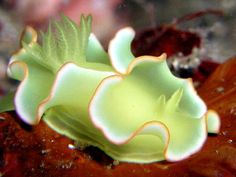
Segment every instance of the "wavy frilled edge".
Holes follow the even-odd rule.
[[[57,83],[57,76],[65,66],[72,64],[78,65],[78,63],[71,62],[67,62],[62,65],[55,74],[56,76],[51,76],[54,74],[42,67],[37,65],[27,54],[27,51],[23,47],[23,43],[29,47],[33,47],[37,42],[37,32],[31,27],[27,26],[23,32],[21,36],[21,48],[13,54],[8,65],[8,69],[7,72],[9,76],[13,78],[21,81],[16,91],[14,99],[14,106],[19,116],[24,122],[29,124],[34,125],[38,124],[43,114],[40,110],[41,105],[45,103],[45,98],[48,99],[53,92],[50,87],[54,88]],[[87,67],[96,67],[92,64],[96,62],[101,65],[99,70],[105,66],[107,70],[111,70],[106,66],[109,62],[108,56],[94,34],[90,34],[87,53],[89,53],[87,59],[89,63]],[[32,89],[26,89],[31,85],[35,85],[29,83],[38,80],[31,78],[35,76],[39,77],[46,73],[48,77],[44,75],[44,79],[41,79],[42,83],[35,86],[39,86]],[[36,90],[39,92],[46,88],[46,94],[42,95],[35,93],[34,90]],[[29,90],[28,94],[30,98],[25,98],[26,93],[25,90]],[[35,101],[30,101],[33,97]],[[33,65],[34,67],[26,65]],[[29,76],[29,69],[31,73]],[[42,73],[36,73],[40,71]],[[47,82],[44,81],[47,79]],[[97,56],[97,58],[94,57]]]
[[[101,95],[103,91],[103,87],[110,86],[108,85],[113,83],[111,82],[118,82],[123,80],[125,76],[129,75],[129,74],[135,66],[142,62],[149,61],[151,61],[149,60],[160,62],[158,61],[162,61],[166,60],[164,59],[166,55],[164,54],[160,57],[153,57],[149,56],[147,57],[151,57],[151,60],[145,58],[148,56],[144,57],[140,57],[133,60],[128,66],[128,68],[124,75],[119,74],[110,76],[103,79],[99,85],[96,89],[89,104],[89,109],[88,109],[90,117],[94,125],[103,132],[104,136],[111,142],[118,145],[125,144],[130,141],[130,140],[141,132],[144,128],[153,124],[154,125],[158,125],[164,129],[163,132],[167,132],[163,134],[169,134],[168,128],[162,123],[157,121],[151,121],[142,125],[138,128],[129,136],[124,139],[115,139],[110,136],[109,137],[109,133],[101,123],[100,124],[97,118],[100,117],[95,113],[96,111],[96,101],[100,99],[100,95]],[[164,137],[168,137],[170,136],[166,136]],[[168,142],[168,139],[167,141],[164,142]]]
[[[159,62],[167,60],[166,59],[166,54],[162,54],[161,56],[157,57],[152,56],[148,56],[134,57],[131,51],[131,43],[135,35],[135,31],[131,28],[127,27],[120,30],[116,33],[114,37],[111,41],[109,45],[108,51],[110,58],[110,62],[116,72],[122,77],[128,76],[136,66],[147,61]],[[202,109],[198,111],[198,114],[192,116],[197,117],[202,117],[205,113],[207,110],[207,108],[203,100],[198,96],[196,91],[193,85],[193,82],[191,78],[184,79],[175,77],[171,74],[169,74],[170,72],[171,71],[166,71],[169,72],[168,74],[172,76],[170,77],[174,77],[177,80],[181,80],[187,82],[189,88],[191,89],[194,96],[194,100],[196,100],[200,104]],[[145,59],[148,58],[147,60]]]
[[[117,73],[113,73],[102,81],[97,88],[93,96],[89,105],[89,111],[88,109],[90,115],[91,121],[97,128],[101,130],[106,138],[111,142],[119,146],[120,145],[125,144],[129,142],[134,138],[139,135],[144,134],[150,134],[150,130],[156,129],[154,130],[162,139],[165,145],[164,152],[166,160],[173,161],[181,160],[200,150],[206,138],[207,131],[204,131],[203,134],[204,138],[198,143],[197,148],[193,149],[185,154],[185,156],[177,157],[172,156],[174,155],[169,155],[168,150],[169,143],[170,139],[170,134],[168,129],[163,123],[156,121],[150,121],[145,123],[136,129],[130,136],[125,139],[121,140],[115,140],[110,138],[108,134],[104,129],[96,120],[96,116],[93,115],[93,109],[91,105],[94,103],[97,94],[104,83],[108,82],[110,79],[117,78],[121,79],[126,76],[130,74],[135,67],[143,62],[148,61],[144,58],[146,57],[150,58],[147,60],[157,61],[161,61],[165,60],[165,55],[160,56],[162,57],[158,57],[146,56],[137,58],[132,61],[128,62],[128,66],[125,72],[120,72],[116,69]],[[25,63],[20,61],[16,61],[12,59],[9,65],[9,69],[10,67],[9,73],[11,73],[10,69],[17,68],[19,74],[22,80],[22,81],[16,93],[15,102],[16,108],[20,115],[24,114],[18,106],[20,104],[17,98],[21,97],[21,90],[24,90],[25,84],[28,78],[28,69]],[[47,102],[49,102],[53,96],[55,92],[56,84],[57,86],[59,76],[63,75],[63,71],[65,67],[75,63],[65,63],[59,70],[56,75],[57,75],[55,80],[52,85],[49,93],[46,99],[41,100],[38,107],[37,106],[36,118],[34,121],[28,120],[23,120],[26,122],[34,125],[38,123],[42,116],[45,110],[43,108]],[[202,115],[202,124],[207,125],[209,130],[214,133],[219,131],[219,123],[214,124],[210,129],[209,125],[217,119],[218,120],[217,116],[213,116],[208,112],[204,114],[206,115]],[[185,80],[188,82],[190,87],[196,92],[193,86],[191,79]],[[32,42],[36,42],[34,41],[37,40],[37,35],[36,37],[33,35]],[[24,49],[20,49],[16,56],[20,53],[24,52]],[[36,33],[32,31],[32,34]],[[111,53],[110,56],[114,56]],[[207,108],[203,108],[204,111]],[[204,130],[207,130],[206,126]],[[32,43],[30,41],[29,45]],[[112,57],[111,62],[112,64]]]
[[[32,47],[37,41],[37,37],[38,39],[37,33],[32,27],[28,26],[27,26],[20,37],[21,41],[20,46],[22,47],[17,51],[16,51],[10,59],[8,66],[7,73],[10,77],[15,78],[13,79],[21,80],[21,82],[16,91],[14,99],[14,106],[18,115],[20,116],[23,121],[29,124],[34,125],[38,124],[38,123],[40,119],[41,118],[31,119],[30,120],[31,114],[35,115],[34,109],[36,106],[37,107],[38,102],[29,104],[30,103],[23,103],[21,98],[24,98],[24,91],[27,84],[29,80],[29,69],[25,61],[26,60],[27,62],[27,55],[26,51],[23,47],[23,42],[29,46],[30,47]],[[28,108],[34,108],[29,110],[29,112],[28,112],[24,110]],[[32,93],[31,98],[33,95]]]
[[[28,26],[26,26],[26,27],[22,33],[20,37],[20,49],[16,51],[10,59],[9,64],[10,65],[16,60],[15,57],[17,57],[17,56],[26,52],[24,48],[22,46],[22,41],[24,41],[30,46],[31,46],[35,43],[37,42],[38,37],[37,33],[32,27]],[[10,76],[12,76],[11,72],[8,66],[7,70],[7,74]]]
[[[95,94],[91,100],[89,108],[89,113],[93,123],[96,127],[102,131],[105,137],[115,144],[119,145],[127,143],[132,140],[135,136],[139,135],[140,130],[144,128],[142,125],[133,132],[133,133],[126,137],[118,138],[114,135],[115,136],[111,136],[111,132],[107,129],[105,124],[102,123],[99,111],[96,110],[98,100],[102,99],[103,92],[106,91],[106,87],[107,87],[114,82],[123,80],[127,76],[132,72],[135,67],[143,63],[151,61],[154,62],[160,62],[166,60],[166,55],[164,54],[159,57],[145,56],[134,58],[131,52],[127,50],[127,46],[129,49],[132,40],[134,36],[134,31],[130,28],[126,28],[119,31],[111,42],[109,46],[109,53],[112,65],[115,69],[120,75],[112,76],[104,79],[100,84],[96,90]],[[163,126],[164,124],[158,121],[153,121],[147,124],[145,124],[145,128],[151,127],[155,127],[157,125],[162,125],[163,132],[168,132],[167,135],[169,135],[165,141],[165,148],[164,152],[166,160],[171,161],[176,161],[184,159],[195,153],[201,149],[203,145],[206,140],[207,134],[207,126],[212,123],[206,120],[210,120],[207,116],[208,114],[206,106],[199,96],[197,94],[195,90],[191,79],[185,79],[175,78],[177,79],[186,81],[192,93],[198,101],[202,108],[200,108],[199,114],[196,114],[201,120],[200,126],[202,126],[201,130],[195,133],[200,137],[194,144],[193,142],[193,147],[189,149],[189,151],[179,156],[171,152],[168,148],[170,141],[170,132],[167,126]],[[212,127],[216,128],[219,124],[213,124]],[[125,52],[127,57],[122,57]],[[123,46],[120,48],[115,46]],[[119,60],[120,57],[124,60]],[[122,47],[126,48],[124,51]],[[210,119],[214,121],[216,120]],[[164,136],[163,135],[158,136]]]
[[[186,158],[193,154],[201,149],[203,145],[206,140],[207,134],[206,122],[206,118],[204,115],[199,119],[201,119],[199,124],[201,130],[199,132],[195,132],[198,137],[194,144],[193,142],[193,147],[188,150],[190,151],[185,151],[184,154],[179,155],[173,154],[169,148],[170,140],[171,139],[168,126],[167,126],[161,122],[157,121],[153,121],[145,123],[136,129],[133,133],[128,136],[120,138],[116,137],[116,135],[112,136],[112,134],[106,126],[100,121],[99,113],[96,109],[97,100],[103,99],[100,96],[105,89],[103,88],[108,86],[111,82],[121,81],[123,78],[131,73],[133,68],[138,65],[144,62],[151,61],[159,62],[165,60],[165,54],[160,57],[152,57],[148,56],[142,57],[137,58],[132,62],[130,64],[125,75],[117,76],[111,76],[103,80],[98,87],[90,103],[89,109],[90,117],[94,125],[103,132],[104,136],[110,141],[115,144],[120,145],[128,143],[137,136],[141,134],[150,134],[155,135],[161,137],[165,146],[164,151],[165,159],[169,161],[178,161]],[[146,132],[145,129],[152,129],[152,131]],[[191,83],[187,79],[187,83],[193,87]],[[167,139],[163,139],[164,136]],[[162,129],[160,132],[160,128]],[[147,57],[150,59],[145,58]]]

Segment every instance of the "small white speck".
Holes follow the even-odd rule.
[[[217,86],[216,91],[220,93],[224,92],[224,87],[218,87]]]
[[[71,144],[68,144],[68,148],[73,150],[76,149],[75,145]]]
[[[41,151],[42,154],[46,154],[50,152],[52,150],[50,149],[46,149]]]
[[[114,160],[113,163],[114,167],[115,166],[119,165],[119,161],[118,160]]]

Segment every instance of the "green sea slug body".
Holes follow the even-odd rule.
[[[159,57],[148,56],[134,57],[129,48],[135,32],[130,28],[121,29],[110,43],[107,55],[93,33],[90,35],[91,17],[82,17],[79,27],[64,15],[61,21],[52,23],[46,33],[42,35],[42,44],[37,43],[37,34],[32,28],[27,27],[22,38],[22,48],[11,59],[8,70],[9,76],[21,81],[14,98],[15,108],[22,120],[28,124],[35,125],[42,119],[54,130],[74,140],[98,147],[116,160],[140,163],[146,163],[163,160],[176,161],[186,158],[199,150],[207,138],[207,132],[218,133],[220,124],[217,112],[207,110],[206,105],[196,93],[192,85],[191,79],[181,79],[172,75],[166,63],[166,55],[164,54]]]

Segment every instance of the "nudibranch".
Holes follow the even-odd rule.
[[[95,35],[90,32],[91,24],[91,17],[81,17],[80,25],[78,26],[66,16],[62,16],[61,20],[52,22],[49,26],[48,32],[42,33],[41,43],[37,42],[37,32],[28,26],[23,33],[21,40],[21,49],[11,57],[8,69],[8,76],[21,81],[14,98],[15,110],[23,121],[31,125],[36,125],[42,119],[54,130],[76,141],[97,147],[116,160],[139,163],[147,163],[165,160],[173,162],[184,159],[201,149],[207,137],[207,133],[219,133],[220,119],[217,113],[212,110],[208,111],[206,105],[196,92],[190,79],[183,79],[175,77],[170,71],[167,64],[165,54],[158,57],[150,56],[142,56],[135,58],[131,51],[131,43],[135,34],[133,29],[129,27],[120,30],[110,42],[107,54],[97,39]]]

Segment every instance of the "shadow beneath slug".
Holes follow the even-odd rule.
[[[25,123],[25,122],[21,120],[17,113],[14,111],[10,111],[9,114],[11,115],[15,122],[17,122],[20,127],[26,131],[30,132],[31,131],[33,130],[33,126],[30,125]]]
[[[86,147],[83,151],[85,153],[90,157],[91,157],[91,159],[102,165],[107,166],[113,163],[114,160],[103,152],[103,151],[98,148],[93,146],[88,146],[90,147]]]

